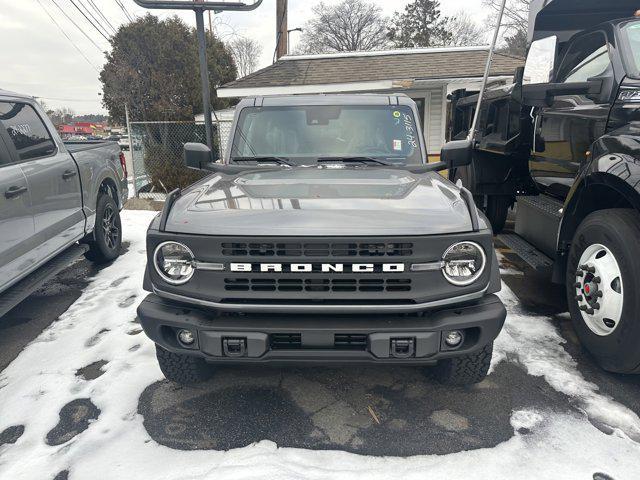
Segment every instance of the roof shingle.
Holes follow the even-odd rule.
[[[280,60],[272,65],[245,77],[226,84],[220,88],[249,88],[349,83],[382,80],[402,80],[409,79],[416,80],[481,77],[484,73],[488,50],[463,50],[431,49],[409,53],[393,54],[382,52],[378,54],[345,56],[291,57]],[[491,75],[513,75],[516,68],[523,65],[523,59],[508,55],[496,53],[492,64]]]

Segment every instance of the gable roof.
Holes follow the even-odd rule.
[[[489,49],[485,47],[455,47],[449,48],[410,49],[369,52],[354,52],[333,54],[283,57],[274,64],[245,77],[226,84],[218,89],[220,96],[229,96],[230,90],[298,86],[341,84],[377,81],[426,80],[474,78],[483,76]],[[523,65],[524,59],[504,54],[495,53],[490,76],[512,76],[516,68]]]

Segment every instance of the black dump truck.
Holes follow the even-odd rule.
[[[531,2],[530,45],[525,68],[516,72],[514,84],[487,90],[481,105],[478,126],[473,133],[474,145],[471,164],[449,171],[450,179],[462,182],[470,191],[498,234],[503,229],[509,208],[516,204],[515,233],[501,235],[501,240],[538,270],[548,272],[554,282],[565,287],[573,326],[584,345],[604,368],[613,372],[640,373],[640,154],[640,20],[637,16],[638,2],[623,0],[600,1],[588,0],[535,0]],[[450,133],[452,139],[468,137],[479,96],[462,91],[452,93]]]
[[[503,325],[507,311],[495,293],[502,287],[490,223],[474,204],[471,194],[442,177],[436,171],[463,166],[470,158],[470,141],[454,142],[444,147],[440,163],[428,164],[416,103],[404,95],[316,95],[248,98],[238,104],[228,151],[220,162],[214,162],[210,148],[202,144],[185,145],[185,161],[189,167],[209,171],[211,175],[183,190],[169,195],[162,213],[149,226],[147,241],[148,261],[144,287],[151,292],[137,310],[145,333],[156,343],[158,363],[167,378],[183,384],[206,380],[212,373],[211,364],[382,364],[430,366],[437,379],[447,384],[479,383],[489,371],[493,343]]]

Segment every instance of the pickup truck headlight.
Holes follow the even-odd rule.
[[[447,281],[456,286],[466,286],[471,284],[481,276],[486,266],[486,254],[481,246],[473,242],[461,242],[453,245],[447,249],[443,256],[442,272]]]
[[[195,271],[195,257],[189,248],[181,243],[173,242],[164,242],[157,247],[154,253],[154,265],[157,272],[163,280],[172,285],[181,285],[187,283],[192,277]]]

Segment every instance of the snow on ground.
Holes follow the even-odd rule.
[[[491,449],[481,449],[441,456],[431,455],[402,458],[360,456],[343,452],[279,448],[269,440],[231,451],[176,451],[158,444],[150,438],[137,411],[139,396],[147,386],[163,378],[156,363],[153,344],[143,335],[135,335],[135,309],[144,294],[141,288],[145,255],[144,234],[153,212],[123,212],[124,231],[130,250],[111,266],[101,271],[74,305],[58,321],[46,330],[0,375],[0,431],[14,425],[25,425],[25,431],[15,444],[0,447],[0,479],[47,479],[68,468],[70,480],[99,479],[298,479],[347,479],[428,478],[467,479],[592,478],[595,472],[604,472],[615,480],[640,479],[640,446],[630,438],[639,439],[640,419],[623,406],[598,393],[597,386],[585,381],[562,346],[563,341],[547,318],[533,317],[520,310],[514,294],[507,289],[501,294],[510,312],[505,330],[497,342],[494,365],[501,361],[518,362],[532,375],[541,376],[556,389],[570,396],[585,413],[559,414],[552,411],[519,410],[512,413],[513,438]],[[89,398],[101,412],[88,429],[65,443],[50,447],[44,440],[58,422],[60,409],[71,400]],[[104,375],[90,381],[77,377],[76,370],[99,360],[108,361]],[[612,427],[607,435],[592,425],[587,417]]]

